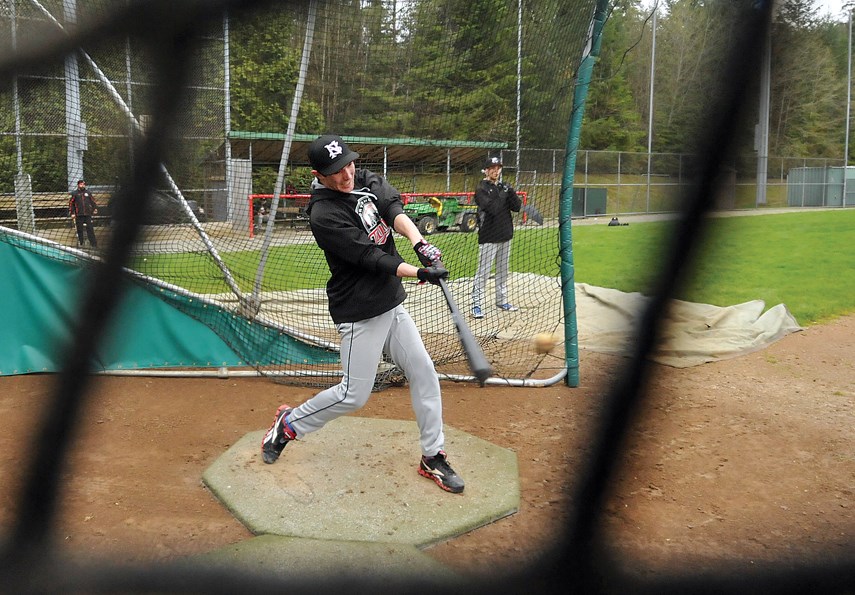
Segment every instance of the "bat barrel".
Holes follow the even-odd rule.
[[[483,387],[487,379],[493,375],[493,370],[480,347],[471,330],[460,312],[448,286],[444,279],[440,279],[439,283],[449,308],[471,371],[478,380],[479,384]]]

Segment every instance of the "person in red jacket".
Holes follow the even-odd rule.
[[[90,246],[96,248],[97,242],[92,223],[92,216],[98,212],[98,207],[91,193],[86,187],[85,180],[80,179],[77,183],[77,189],[71,193],[69,203],[69,214],[75,224],[79,247],[85,246],[85,239],[88,239]]]

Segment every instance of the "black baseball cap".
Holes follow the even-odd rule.
[[[85,183],[85,180],[81,179],[80,178],[77,182],[78,185],[82,183]]]
[[[489,157],[485,162],[483,169],[488,169],[495,166],[499,166],[502,167],[502,160],[498,157]]]
[[[339,135],[327,134],[316,138],[309,146],[308,153],[310,163],[313,169],[326,176],[336,173],[359,157],[359,153],[352,151]]]

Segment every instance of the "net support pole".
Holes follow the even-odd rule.
[[[224,121],[224,162],[225,184],[227,200],[227,220],[234,223],[235,207],[232,203],[232,198],[228,189],[231,188],[232,176],[232,158],[231,147],[229,139],[231,131],[230,119],[231,107],[230,84],[230,39],[229,16],[227,12],[223,14],[223,36],[224,40],[223,53],[223,65]]]
[[[227,284],[245,309],[246,301],[231,273],[198,220],[172,177],[161,162],[160,167],[170,188],[179,197],[179,203],[213,259],[222,273]],[[130,108],[118,92],[112,83],[95,62],[82,48],[78,48],[79,53],[119,107],[128,118],[133,127],[138,133],[142,133],[142,127]],[[30,1],[43,14],[61,31],[65,33],[67,29],[37,0]]]
[[[843,197],[841,203],[842,208],[847,206],[847,187],[849,152],[850,123],[851,109],[852,69],[852,10],[850,10],[848,16],[848,31],[847,54],[847,95],[845,125],[845,133],[843,161]]]
[[[759,99],[758,118],[755,141],[757,153],[757,169],[756,206],[765,206],[767,202],[769,127],[771,87],[771,30],[767,30],[764,34],[762,49],[761,74]]]
[[[521,116],[521,90],[522,68],[522,48],[523,32],[522,28],[523,16],[523,0],[518,0],[517,28],[516,85],[516,106],[515,139],[516,143],[515,150],[515,175],[514,182],[516,187],[519,187],[520,165]]]
[[[23,162],[22,131],[21,110],[18,83],[18,75],[15,73],[12,80],[13,106],[14,111],[15,127],[16,161],[18,175],[23,175]],[[10,4],[11,18],[11,41],[13,52],[17,53],[17,9],[15,3]]]
[[[66,56],[64,65],[65,85],[65,112],[67,153],[66,157],[67,165],[67,189],[70,191],[76,187],[76,181],[84,177],[83,164],[83,154],[86,149],[86,129],[81,117],[80,83],[78,62],[76,54],[72,53]],[[63,0],[63,11],[66,22],[73,27],[77,25],[77,5],[76,0]]]
[[[298,79],[291,108],[287,131],[283,144],[283,148],[277,178],[275,184],[272,202],[261,250],[259,265],[257,271],[251,298],[251,307],[256,314],[261,307],[260,291],[267,259],[279,203],[279,198],[284,184],[285,170],[290,158],[291,145],[295,132],[302,96],[304,90],[313,39],[317,8],[317,0],[311,0],[309,5],[307,21]]]
[[[571,387],[579,387],[579,352],[575,294],[575,278],[573,258],[571,225],[574,175],[581,128],[584,114],[584,107],[594,65],[598,56],[601,43],[601,36],[609,0],[598,0],[593,17],[588,42],[577,74],[570,125],[567,139],[565,161],[560,196],[559,212],[560,258],[565,345],[565,364],[567,368],[565,384]]]

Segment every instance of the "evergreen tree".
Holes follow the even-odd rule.
[[[665,152],[693,152],[704,131],[711,111],[718,108],[717,102],[721,89],[720,85],[727,85],[731,45],[731,30],[741,24],[741,12],[745,8],[726,2],[704,2],[697,0],[675,0],[666,3],[667,11],[659,20],[661,27],[657,34],[655,94],[654,103],[654,150]]]
[[[231,31],[231,128],[237,130],[284,132],[287,128],[293,94],[298,77],[301,57],[303,31],[294,23],[294,16],[281,10],[270,13],[260,13],[248,20],[235,24]],[[321,120],[319,110],[312,98],[304,96],[299,116],[298,130],[317,130]]]
[[[417,116],[409,130],[410,136],[486,140],[506,140],[513,137],[516,114],[514,104],[516,77],[516,35],[515,18],[510,18],[509,5],[501,0],[475,0],[465,3],[448,0],[432,0],[418,3],[411,22],[412,64],[405,78],[407,93],[406,107],[411,115]]]
[[[585,119],[581,132],[580,145],[589,150],[605,150],[636,151],[645,150],[643,145],[646,135],[637,104],[627,79],[627,53],[626,44],[631,38],[628,30],[637,30],[636,12],[630,6],[613,11],[604,28],[602,49],[588,93],[585,109]]]
[[[824,26],[811,0],[785,0],[773,28],[772,70],[773,74],[770,126],[770,154],[833,158],[841,158],[843,151],[846,96],[845,72],[841,75],[838,61],[834,60],[831,49],[821,33]]]

